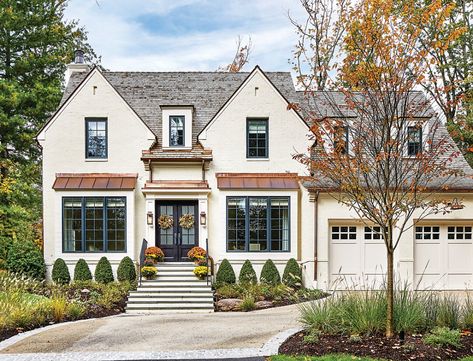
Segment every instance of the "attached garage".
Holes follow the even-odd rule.
[[[415,287],[419,289],[433,289],[462,290],[473,287],[473,247],[472,224],[448,223],[450,224],[437,224],[419,225],[414,228],[414,261]]]
[[[330,234],[330,255],[329,259],[330,277],[330,289],[337,289],[354,288],[361,289],[379,287],[383,281],[386,270],[386,256],[385,245],[379,227],[368,227],[363,225],[347,224],[330,224],[329,230]]]

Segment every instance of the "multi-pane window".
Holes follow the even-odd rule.
[[[184,136],[185,132],[185,116],[170,116],[169,121],[170,121],[169,132],[170,139],[169,140],[169,146],[185,146],[185,140]]]
[[[348,127],[346,126],[338,126],[334,128],[334,140],[333,145],[334,147],[334,151],[341,154],[345,154],[348,153],[348,148],[349,144],[348,142],[349,134]]]
[[[247,158],[268,158],[268,119],[247,119]]]
[[[472,238],[472,226],[449,226],[447,230],[447,236],[449,240],[471,240]]]
[[[107,158],[107,119],[103,118],[86,118],[86,158],[92,158],[103,159]]]
[[[126,249],[126,199],[123,197],[63,197],[63,246],[64,252],[124,252]]]
[[[414,156],[421,152],[422,148],[422,129],[418,127],[414,126],[409,126],[407,130],[407,152],[409,156]]]
[[[253,252],[276,251],[289,251],[290,234],[289,217],[289,197],[227,197],[227,247],[229,251],[246,251]]]
[[[438,240],[440,237],[440,227],[438,226],[416,226],[415,229],[415,239],[418,240]]]
[[[356,239],[357,226],[332,226],[331,229],[331,234],[332,240],[352,240]]]
[[[383,239],[383,236],[381,232],[381,228],[378,226],[374,226],[370,227],[366,226],[364,228],[364,239],[367,240],[378,240]]]

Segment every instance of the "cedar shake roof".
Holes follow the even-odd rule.
[[[53,185],[53,189],[62,191],[85,190],[134,190],[136,185],[137,174],[95,173],[57,173],[55,181]]]

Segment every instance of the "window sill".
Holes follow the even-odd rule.
[[[270,158],[246,158],[247,161],[253,162],[266,161],[270,161]]]
[[[163,147],[162,149],[166,151],[171,151],[175,150],[177,151],[188,150],[192,150],[192,148],[191,146],[187,147],[189,146],[181,147],[183,146],[176,147],[178,146],[174,147],[169,147],[169,146],[167,147]]]
[[[85,161],[88,162],[108,162],[108,158],[86,158]]]

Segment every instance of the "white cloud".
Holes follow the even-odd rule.
[[[291,57],[291,51],[296,41],[294,30],[287,16],[287,11],[291,8],[291,13],[301,11],[297,0],[266,1],[262,0],[239,0],[227,1],[227,7],[212,6],[221,0],[133,0],[99,0],[99,7],[94,0],[71,0],[66,15],[69,19],[78,19],[88,32],[90,42],[98,54],[102,55],[102,62],[105,67],[114,70],[152,70],[156,71],[177,70],[214,70],[220,65],[228,63],[232,58],[236,49],[236,37],[251,35],[253,43],[253,51],[248,68],[258,64],[265,70],[290,70],[287,59]],[[220,25],[228,22],[231,26],[223,25],[209,31],[204,28],[169,36],[146,29],[144,25],[137,20],[140,16],[154,14],[165,16],[180,9],[191,10],[193,6],[205,6],[208,11],[209,19],[218,19]]]

